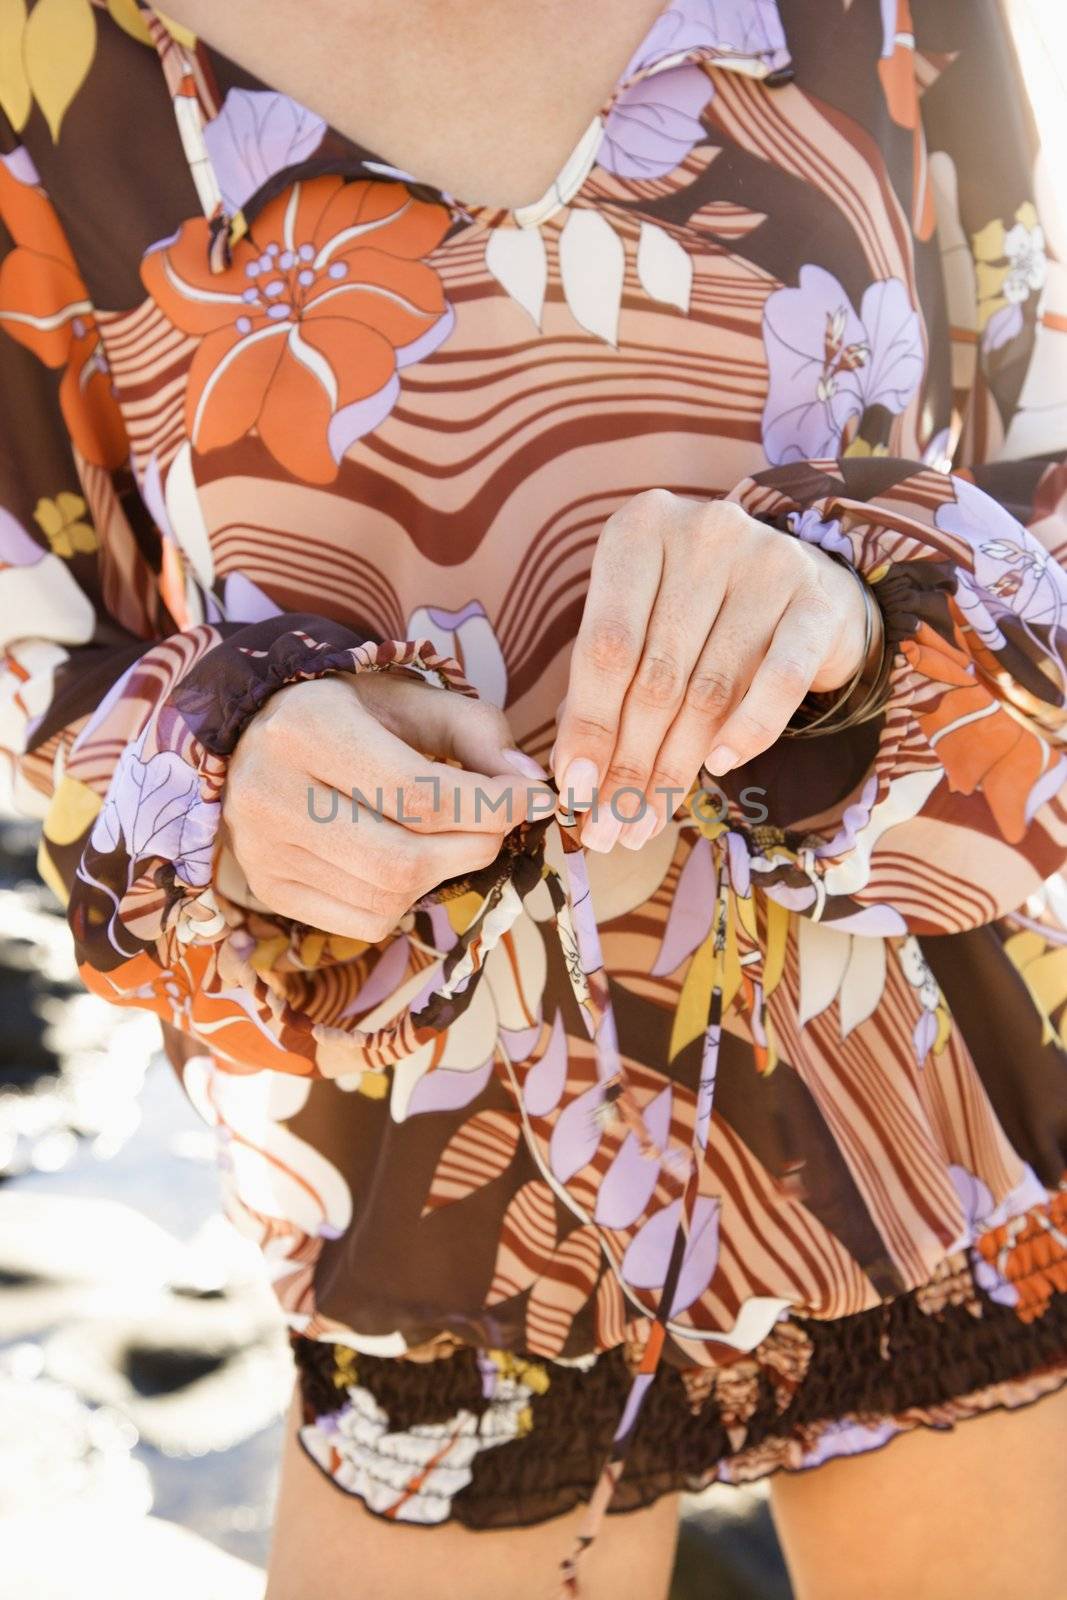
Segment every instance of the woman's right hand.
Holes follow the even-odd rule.
[[[251,894],[269,910],[322,930],[374,943],[385,938],[414,903],[444,880],[487,866],[498,853],[505,833],[529,815],[547,816],[556,801],[536,763],[514,748],[505,715],[491,705],[427,683],[413,674],[382,670],[291,684],[274,694],[241,735],[231,762],[223,802],[224,841],[243,873]],[[445,758],[458,760],[463,769],[443,764]],[[217,880],[227,889],[221,862]]]

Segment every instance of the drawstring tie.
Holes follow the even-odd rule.
[[[574,829],[561,826],[569,901],[575,916],[574,931],[591,999],[586,1015],[592,1034],[605,1101],[614,1103],[648,1159],[658,1159],[670,1174],[684,1182],[681,1207],[666,1274],[653,1317],[651,1330],[618,1420],[607,1457],[587,1506],[573,1550],[561,1563],[560,1600],[573,1600],[579,1593],[579,1563],[596,1538],[620,1483],[643,1403],[659,1368],[682,1267],[686,1261],[711,1121],[720,1043],[731,884],[728,850],[712,846],[716,877],[716,901],[712,931],[712,978],[702,1052],[692,1142],[689,1152],[661,1149],[651,1137],[627,1079],[618,1048],[599,936],[591,907],[585,856]]]

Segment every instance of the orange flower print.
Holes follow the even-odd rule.
[[[0,217],[16,244],[0,266],[0,327],[52,369],[65,369],[59,391],[60,406],[73,442],[84,458],[98,466],[113,469],[126,461],[129,450],[124,424],[115,398],[88,294],[63,231],[26,150],[20,148],[0,159]]]
[[[921,624],[913,637],[900,646],[913,669],[947,687],[935,710],[917,715],[917,722],[942,761],[951,789],[969,795],[981,789],[1002,837],[1012,844],[1025,837],[1031,793],[1057,760],[1049,744],[1012,715],[975,674],[969,655],[962,649],[945,641],[926,623]]]
[[[1021,1321],[1029,1323],[1044,1315],[1055,1294],[1067,1293],[1067,1191],[1060,1189],[1048,1202],[979,1236],[974,1248],[1018,1293],[1016,1311]]]
[[[254,236],[236,244],[231,265],[220,273],[211,271],[208,256],[208,223],[200,218],[185,223],[176,237],[150,251],[142,263],[142,278],[152,297],[178,329],[202,339],[190,367],[185,404],[186,428],[195,450],[205,452],[234,443],[254,428],[266,449],[288,473],[310,483],[331,483],[348,448],[387,417],[399,394],[398,370],[430,354],[449,334],[453,317],[437,273],[421,259],[439,243],[451,221],[446,207],[414,199],[402,184],[326,176],[295,184],[264,207],[254,222]]]

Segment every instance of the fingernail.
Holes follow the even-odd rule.
[[[541,781],[547,779],[548,773],[536,760],[516,748],[506,748],[502,752],[505,762],[516,771],[524,776]]]
[[[737,764],[738,758],[737,752],[727,745],[721,745],[714,748],[705,763],[706,769],[715,776],[723,775]]]
[[[565,799],[573,806],[586,807],[592,805],[598,776],[598,771],[594,763],[586,758],[575,758],[567,767],[560,789]]]
[[[587,822],[581,834],[581,841],[584,846],[600,853],[608,853],[620,836],[623,824],[609,811],[602,811],[599,815]]]
[[[646,843],[651,836],[657,825],[658,819],[657,813],[650,807],[645,815],[627,826],[623,831],[620,838],[620,844],[632,850],[637,850]]]

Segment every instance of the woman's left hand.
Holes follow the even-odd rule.
[[[636,495],[608,520],[599,538],[552,759],[562,799],[582,810],[596,797],[595,813],[583,821],[582,843],[605,852],[618,841],[638,849],[677,808],[703,765],[715,777],[752,758],[776,742],[808,691],[833,691],[845,685],[861,666],[866,627],[863,593],[853,575],[819,548],[752,518],[732,501],[703,502],[658,489]]]

